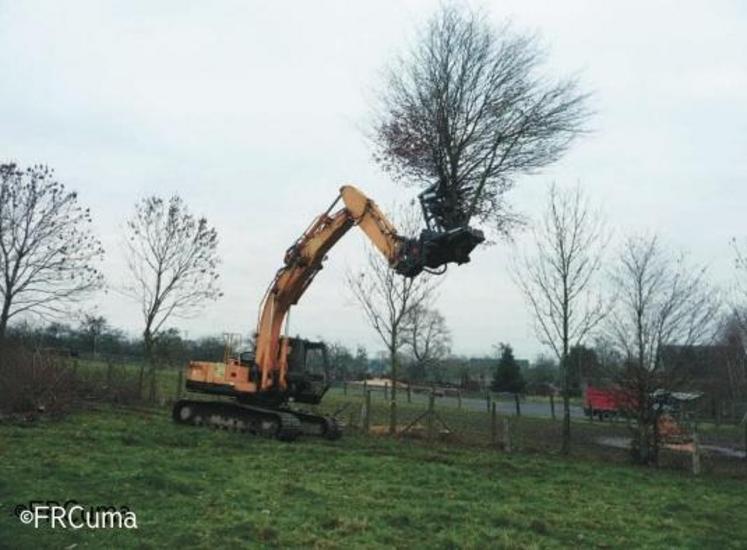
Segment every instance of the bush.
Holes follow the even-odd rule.
[[[36,416],[41,413],[60,416],[89,401],[130,404],[140,401],[140,395],[137,372],[109,365],[102,369],[79,369],[75,359],[46,351],[32,351],[19,345],[4,348],[0,360],[0,414]]]
[[[47,353],[33,352],[21,347],[5,347],[0,358],[0,412],[8,414],[36,414],[42,412],[58,415],[69,411],[76,400],[76,390],[75,375],[69,359]]]

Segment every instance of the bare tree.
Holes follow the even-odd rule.
[[[97,342],[100,336],[109,329],[109,325],[105,317],[89,313],[85,313],[80,323],[80,331],[90,343],[94,360],[96,358],[97,348]]]
[[[732,319],[745,335],[747,335],[747,256],[742,245],[736,239],[732,239],[732,244],[735,255],[735,288],[731,299]]]
[[[508,23],[494,29],[484,15],[447,4],[430,20],[411,51],[392,65],[385,80],[373,134],[376,160],[400,182],[416,182],[425,189],[421,197],[430,224],[440,229],[466,225],[473,215],[483,222],[492,221],[499,233],[507,234],[520,219],[510,208],[504,195],[513,187],[515,176],[541,168],[560,158],[571,142],[582,130],[588,115],[585,96],[574,79],[551,80],[539,74],[545,58],[537,37],[516,33]]]
[[[438,310],[427,307],[423,303],[412,308],[407,317],[403,334],[403,342],[410,352],[414,363],[412,370],[424,378],[429,371],[434,371],[441,360],[449,355],[451,344],[451,334],[444,318]]]
[[[666,367],[663,355],[665,346],[677,345],[687,347],[712,341],[714,324],[720,308],[715,292],[706,280],[706,268],[688,265],[683,256],[673,254],[662,247],[656,236],[646,237],[636,236],[626,240],[612,272],[612,278],[617,291],[617,301],[606,321],[606,333],[609,340],[625,361],[617,380],[629,398],[627,406],[635,417],[633,453],[634,458],[641,463],[656,463],[658,459],[659,440],[658,421],[660,410],[654,395],[654,391],[677,383],[677,373]]]
[[[719,381],[724,388],[720,393],[728,395],[734,402],[742,399],[747,393],[747,357],[745,353],[745,329],[741,315],[731,311],[723,317],[719,325],[718,336],[718,342],[720,353],[720,359],[723,363],[727,376]]]
[[[550,188],[548,204],[542,219],[534,231],[534,252],[520,259],[515,266],[515,278],[529,305],[535,321],[535,331],[542,342],[551,348],[559,360],[564,406],[562,452],[567,454],[571,448],[569,354],[572,348],[580,346],[605,315],[604,304],[599,294],[594,292],[595,278],[601,269],[602,255],[607,239],[600,215],[591,209],[579,186],[570,190],[560,190],[553,184]]]
[[[216,300],[221,294],[218,283],[218,238],[216,230],[210,227],[206,219],[194,217],[179,196],[174,195],[167,201],[155,196],[148,197],[136,203],[134,216],[126,222],[126,248],[131,279],[124,289],[125,293],[140,304],[144,322],[143,336],[146,355],[151,362],[155,344],[167,320],[173,317],[188,317],[194,314],[209,300]]]
[[[745,361],[745,351],[747,351],[747,256],[744,250],[744,244],[740,244],[737,239],[733,239],[732,244],[735,255],[735,287],[730,300],[730,312],[725,318],[721,328],[721,342],[729,349],[727,365],[731,387],[735,394],[741,396],[742,392],[747,392],[747,361]]]
[[[46,317],[53,317],[66,313],[72,304],[86,297],[103,284],[103,277],[96,266],[104,254],[100,241],[92,234],[90,210],[79,205],[77,193],[66,189],[64,185],[55,179],[53,170],[43,164],[20,169],[14,164],[1,164],[0,169],[0,291],[3,301],[0,317],[0,347],[4,339],[9,320],[19,314],[28,313]]]
[[[363,310],[367,320],[385,345],[389,356],[390,371],[392,382],[392,401],[396,401],[396,384],[399,362],[398,354],[406,341],[404,335],[410,315],[414,308],[425,306],[437,287],[435,277],[424,274],[410,278],[397,274],[388,264],[379,252],[369,248],[367,263],[365,269],[356,273],[347,272],[347,286]],[[400,209],[398,225],[404,234],[415,234],[419,221],[419,215],[415,209]],[[389,429],[392,434],[396,429],[396,416],[392,415]]]

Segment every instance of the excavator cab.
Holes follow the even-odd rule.
[[[322,342],[314,342],[299,338],[289,338],[289,352],[287,360],[288,368],[286,379],[289,395],[296,402],[311,404],[318,404],[329,388],[329,364],[326,344]]]

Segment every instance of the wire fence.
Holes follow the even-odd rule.
[[[466,447],[490,448],[498,451],[558,454],[562,444],[562,406],[555,398],[528,398],[520,400],[507,396],[488,394],[484,396],[466,395],[454,396],[436,391],[407,392],[397,389],[396,401],[392,401],[391,389],[348,385],[332,389],[317,410],[340,417],[348,431],[375,436],[386,436]],[[694,473],[713,472],[747,479],[747,423],[730,424],[699,420],[690,422],[688,434],[674,441],[663,442],[659,454],[659,467],[687,470]],[[580,402],[576,401],[571,405],[571,455],[579,458],[625,463],[631,463],[630,448],[635,425],[632,420],[620,418],[601,421],[585,416]]]
[[[330,389],[321,404],[310,408],[315,412],[334,415],[341,421],[346,431],[373,436],[387,436],[410,440],[510,452],[557,454],[562,446],[562,402],[554,397],[524,397],[474,392],[468,393],[453,389],[397,387],[395,397],[388,386],[370,386],[364,384],[342,384]],[[86,397],[96,400],[127,404],[138,403],[166,407],[185,395],[183,369],[174,366],[151,369],[149,365],[116,358],[106,358],[98,361],[73,361],[72,367],[86,382]],[[685,441],[662,445],[659,466],[696,472],[711,472],[747,479],[747,421],[699,417],[688,423],[691,437]],[[610,462],[630,463],[630,448],[634,425],[631,420],[620,418],[601,421],[585,416],[581,400],[571,401],[571,456]],[[190,395],[210,400],[216,397]]]

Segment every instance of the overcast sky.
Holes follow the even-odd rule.
[[[107,250],[104,273],[113,288],[127,277],[121,246],[122,226],[136,200],[146,195],[180,193],[195,213],[205,215],[219,229],[224,297],[195,319],[174,322],[190,336],[253,330],[262,293],[280,265],[285,250],[346,182],[356,184],[385,208],[414,196],[417,190],[397,187],[373,162],[364,135],[374,91],[386,62],[413,41],[416,28],[439,6],[435,1],[194,2],[0,1],[0,162],[47,163],[93,212],[96,230]],[[582,184],[590,198],[604,209],[619,238],[629,232],[656,231],[671,246],[689,251],[694,260],[709,264],[714,281],[727,285],[731,277],[730,237],[747,237],[744,207],[747,201],[747,10],[741,2],[667,2],[527,1],[482,2],[497,22],[510,16],[518,28],[539,33],[550,50],[548,74],[578,74],[585,89],[594,92],[594,132],[576,143],[567,156],[541,173],[521,178],[510,198],[529,217],[540,212],[549,183]],[[471,264],[447,270],[438,304],[453,333],[455,353],[487,354],[498,341],[513,343],[519,357],[532,357],[543,350],[533,333],[530,316],[508,274],[512,245],[501,243],[475,251]],[[362,265],[365,237],[355,229],[331,254],[324,270],[292,313],[291,333],[383,349],[343,285],[345,271]],[[136,334],[141,325],[137,306],[109,290],[90,302],[115,325]]]

